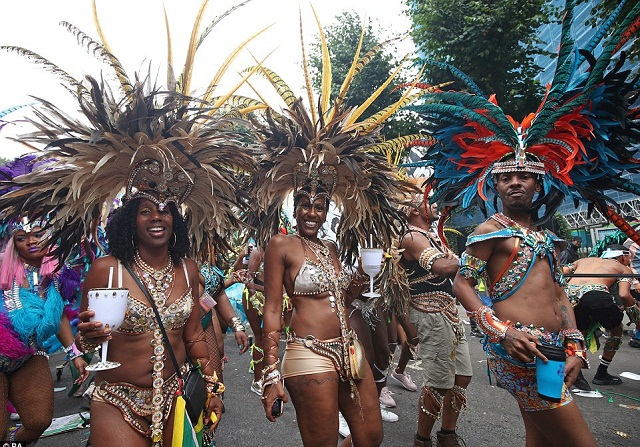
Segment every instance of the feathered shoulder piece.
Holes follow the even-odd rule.
[[[338,244],[344,257],[351,259],[357,254],[358,246],[363,246],[373,236],[376,245],[390,247],[392,239],[401,231],[402,222],[398,199],[412,186],[400,178],[386,154],[389,148],[402,147],[409,141],[421,137],[415,135],[384,141],[379,134],[380,127],[398,108],[409,103],[423,92],[411,95],[411,88],[397,101],[372,116],[363,117],[368,107],[394,79],[400,67],[360,106],[353,108],[347,107],[344,100],[351,83],[365,65],[382,47],[378,46],[365,54],[361,54],[363,33],[354,55],[353,62],[336,97],[331,99],[331,66],[328,47],[319,23],[323,67],[320,97],[316,106],[303,40],[302,55],[308,104],[304,103],[275,72],[260,66],[257,72],[267,78],[276,89],[285,104],[284,111],[280,113],[265,104],[264,122],[258,124],[264,139],[265,151],[252,185],[252,192],[257,201],[257,208],[248,215],[248,222],[256,228],[259,244],[266,244],[270,236],[277,233],[280,213],[284,201],[290,193],[307,195],[312,198],[329,197],[333,200],[341,215],[337,232]]]
[[[612,219],[616,219],[609,204],[613,201],[607,194],[610,190],[640,192],[640,187],[619,178],[624,172],[639,172],[640,160],[635,158],[636,146],[640,141],[640,112],[634,106],[640,87],[636,67],[626,67],[624,48],[640,25],[640,4],[636,4],[625,18],[618,17],[624,1],[599,29],[591,40],[581,47],[572,39],[573,1],[567,1],[555,74],[538,109],[519,122],[504,113],[493,96],[488,97],[462,72],[446,64],[435,63],[447,68],[467,85],[468,91],[437,91],[425,94],[425,104],[413,107],[427,120],[430,138],[421,144],[428,147],[421,165],[431,165],[435,171],[427,186],[435,191],[434,200],[446,206],[477,206],[484,212],[495,211],[495,205],[488,201],[488,192],[493,186],[491,174],[524,170],[543,177],[543,190],[533,203],[533,211],[538,224],[550,218],[566,197],[587,202],[600,209]]]
[[[119,82],[114,91],[103,78],[87,76],[85,82],[77,81],[56,65],[25,49],[10,47],[2,48],[23,54],[60,75],[76,98],[81,112],[81,119],[71,116],[50,102],[40,98],[35,119],[30,120],[36,130],[18,140],[35,147],[43,147],[36,159],[38,164],[31,173],[0,182],[0,188],[18,188],[0,197],[0,208],[11,215],[26,212],[32,217],[47,216],[55,231],[52,239],[60,242],[56,253],[64,258],[75,244],[106,216],[118,195],[123,194],[125,200],[140,197],[150,198],[162,207],[171,201],[181,207],[188,220],[193,249],[198,250],[216,233],[223,238],[241,226],[236,213],[246,208],[248,196],[242,183],[237,180],[254,171],[256,150],[251,128],[246,122],[227,116],[220,112],[232,92],[221,96],[211,95],[230,60],[225,61],[202,98],[191,95],[191,77],[196,50],[220,18],[200,33],[199,28],[207,1],[204,1],[196,19],[184,68],[178,77],[173,75],[170,44],[166,87],[151,85],[148,77],[131,79],[109,47],[103,35],[98,42],[68,23],[62,23],[84,46],[113,69]],[[96,14],[96,28],[101,30]],[[206,67],[211,69],[211,58]]]

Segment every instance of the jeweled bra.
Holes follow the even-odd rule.
[[[507,299],[517,291],[533,267],[537,259],[547,258],[554,281],[563,286],[565,281],[557,266],[555,244],[565,241],[548,230],[532,230],[522,226],[501,213],[496,213],[491,218],[506,228],[483,234],[470,236],[467,241],[467,246],[490,239],[515,237],[520,241],[516,255],[503,276],[495,280],[489,287],[489,294],[492,302],[498,302]]]

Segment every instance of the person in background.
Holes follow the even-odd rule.
[[[635,275],[640,274],[640,246],[629,238],[622,245],[630,251],[631,263],[630,267]],[[632,333],[628,345],[633,348],[640,348],[640,316],[636,313],[631,313],[627,312],[630,322],[633,324],[635,328]],[[638,277],[633,279],[631,286],[631,294],[636,301],[637,306],[640,302],[640,282]],[[640,227],[636,227],[636,231],[640,228]]]
[[[637,308],[636,303],[630,292],[632,278],[626,277],[619,278],[613,277],[590,276],[592,277],[571,277],[567,284],[566,291],[574,311],[577,327],[583,334],[588,346],[595,345],[595,333],[600,327],[604,327],[609,333],[604,345],[601,360],[592,382],[597,385],[618,385],[623,382],[620,378],[609,374],[608,369],[622,341],[623,328],[622,323],[625,308]],[[580,275],[596,275],[600,273],[616,275],[631,275],[632,271],[629,266],[631,258],[630,253],[623,245],[613,244],[607,247],[600,257],[589,257],[580,259],[571,264],[563,267],[564,273],[574,273]],[[590,391],[590,387],[581,373],[576,381],[576,387],[582,390]],[[611,289],[617,285],[617,294],[612,293]]]
[[[75,383],[82,383],[89,375],[80,351],[76,346],[70,323],[63,309],[65,303],[61,293],[60,275],[55,258],[47,256],[48,250],[46,244],[48,237],[44,222],[30,222],[27,217],[10,221],[9,239],[0,262],[0,294],[2,298],[0,309],[0,405],[0,439],[15,442],[35,442],[50,425],[53,417],[54,404],[53,383],[44,344],[51,336],[56,335],[64,348],[67,360],[71,360],[80,373]],[[12,403],[22,422],[7,435],[7,400]]]
[[[558,260],[559,264],[563,266],[574,262],[579,259],[579,253],[578,251],[581,246],[582,242],[582,238],[578,236],[574,236],[572,239],[570,244],[561,252]]]
[[[458,261],[456,256],[444,246],[437,236],[430,231],[432,223],[439,219],[438,205],[425,200],[422,194],[414,194],[411,201],[413,206],[407,210],[408,229],[400,240],[401,264],[405,269],[410,289],[409,321],[415,328],[419,339],[420,355],[424,362],[424,382],[418,405],[418,425],[413,447],[431,446],[431,433],[436,421],[442,418],[441,428],[436,433],[436,446],[456,447],[464,445],[464,441],[456,432],[459,415],[467,406],[466,390],[471,380],[472,370],[467,341],[457,307],[451,281],[458,270]]]

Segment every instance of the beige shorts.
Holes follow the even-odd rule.
[[[422,312],[410,307],[409,314],[409,319],[417,331],[420,346],[419,353],[424,371],[424,386],[442,389],[449,389],[453,388],[456,375],[465,376],[472,376],[472,369],[466,336],[458,337],[455,333],[449,321],[440,312],[432,313]]]

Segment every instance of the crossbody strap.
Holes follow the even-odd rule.
[[[148,300],[153,310],[163,337],[164,342],[169,352],[171,360],[177,375],[181,383],[183,382],[183,378],[170,342],[160,316],[158,309],[147,288],[140,280],[136,273],[131,268],[129,264],[125,264],[125,267],[145,296]],[[191,363],[188,357],[187,355],[187,360]]]

